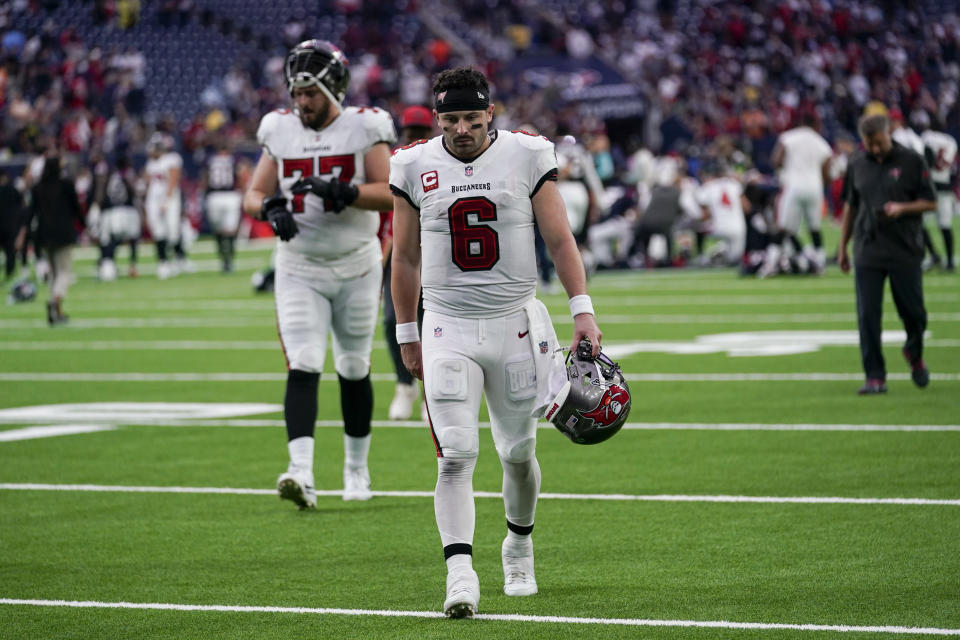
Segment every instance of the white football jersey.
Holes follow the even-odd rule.
[[[449,315],[468,317],[496,317],[518,310],[535,295],[537,279],[532,198],[545,181],[557,179],[557,161],[553,143],[543,137],[520,132],[497,130],[491,132],[492,143],[481,155],[469,161],[462,161],[447,151],[441,136],[402,148],[391,159],[390,185],[393,191],[419,210],[421,242],[421,280],[425,309]]]
[[[146,198],[155,201],[165,199],[168,193],[171,169],[181,169],[183,165],[182,158],[178,153],[171,151],[163,154],[157,158],[148,159],[144,169],[147,179],[147,185]],[[179,184],[172,197],[179,197]]]
[[[803,126],[786,131],[780,136],[779,141],[784,150],[784,159],[779,176],[780,180],[784,185],[815,190],[823,190],[822,168],[823,162],[832,156],[832,150],[826,140],[810,127]]]
[[[958,146],[956,140],[950,135],[946,133],[927,129],[921,136],[926,148],[930,150],[933,160],[930,169],[931,178],[940,190],[949,189],[952,178],[952,170],[957,157]]]
[[[715,229],[737,229],[745,226],[745,221],[741,198],[743,187],[737,180],[727,177],[710,179],[698,187],[696,196],[699,203],[708,209]]]
[[[908,127],[902,126],[891,132],[891,137],[894,141],[907,148],[923,156],[924,154],[924,143],[919,135]]]
[[[288,200],[299,230],[298,234],[288,242],[278,242],[278,264],[305,266],[318,264],[322,266],[367,269],[380,261],[380,245],[377,236],[380,215],[377,211],[348,207],[338,213],[325,210],[323,199],[311,194],[293,195],[291,186],[303,177],[315,176],[360,185],[366,182],[364,157],[377,143],[385,143],[391,147],[396,143],[396,133],[391,115],[382,109],[366,107],[346,107],[330,124],[319,131],[303,125],[298,115],[287,109],[273,111],[262,118],[257,134],[258,142],[276,163],[281,192]]]

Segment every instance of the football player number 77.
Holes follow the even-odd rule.
[[[316,158],[283,158],[282,163],[282,171],[284,179],[294,177],[301,179],[314,175],[334,175],[336,167],[341,169],[336,177],[339,181],[349,183],[355,175],[355,159],[353,155],[341,155],[339,156],[323,156]],[[307,193],[294,194],[291,202],[293,213],[304,213],[304,198]]]

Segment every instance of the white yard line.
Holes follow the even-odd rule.
[[[648,314],[624,315],[600,315],[600,322],[604,324],[663,324],[667,325],[684,324],[734,324],[748,327],[752,324],[807,324],[839,322],[856,324],[856,314],[851,312],[834,313],[784,314]],[[960,322],[960,313],[944,312],[934,312],[928,314],[930,322]],[[573,319],[558,311],[553,314],[553,323],[558,324],[573,324]]]
[[[623,426],[624,430],[720,431],[804,431],[827,432],[960,432],[960,425],[852,424],[827,424],[805,423],[794,424],[754,423],[628,423]],[[151,426],[177,428],[200,428],[215,427],[240,428],[277,428],[286,426],[283,419],[230,419],[184,420],[167,417],[154,418],[125,416],[116,420],[118,426]],[[426,429],[426,424],[418,420],[392,421],[384,420],[373,420],[370,426],[379,428]],[[343,428],[342,420],[320,420],[316,422],[316,428]],[[21,424],[26,418],[15,415],[0,415],[0,424]],[[35,422],[58,422],[64,418],[32,416],[28,420]],[[537,428],[547,430],[554,429],[553,425],[541,421]],[[490,422],[478,422],[479,428],[490,429]],[[82,416],[71,414],[69,420],[83,420]],[[92,420],[103,421],[104,416],[97,416]]]
[[[487,621],[641,627],[667,627],[754,630],[788,630],[822,632],[849,632],[924,635],[960,636],[960,629],[903,626],[814,624],[684,620],[666,620],[631,618],[615,618],[506,614],[476,614],[473,619]],[[0,604],[18,606],[179,611],[235,613],[273,613],[307,615],[331,615],[369,617],[439,619],[444,617],[443,613],[436,611],[363,609],[319,607],[298,607],[183,604],[52,600],[36,599],[0,598]]]
[[[839,313],[783,314],[660,314],[602,315],[602,321],[606,324],[662,324],[666,325],[687,324],[734,324],[747,327],[759,324],[806,324],[829,323],[856,323],[855,313],[844,312]],[[266,310],[263,317],[213,317],[209,318],[185,317],[130,318],[112,317],[86,318],[72,317],[67,329],[138,328],[242,327],[247,326],[254,327],[262,325],[270,310]],[[46,322],[39,319],[0,319],[0,329],[25,329],[46,327]],[[929,321],[944,323],[960,322],[960,313],[940,312],[929,313]],[[553,323],[560,325],[573,324],[572,319],[557,312]]]
[[[179,351],[216,350],[250,350],[261,351],[276,350],[280,348],[279,340],[246,341],[240,340],[226,341],[206,340],[155,340],[151,341],[125,340],[118,341],[93,340],[89,341],[0,341],[0,351],[100,351],[171,350]],[[696,353],[696,346],[705,351],[709,348],[718,349],[706,344],[697,345],[695,341],[647,341],[640,343],[629,341],[609,341],[604,343],[604,349],[612,353],[621,347],[627,348],[637,344],[643,345],[642,352],[668,353],[677,353],[678,349],[672,347],[679,345],[685,348],[691,353]],[[960,339],[928,339],[924,341],[924,347],[960,347]],[[383,340],[374,340],[372,347],[379,350],[387,348]],[[825,347],[853,345],[835,343],[819,345]]]
[[[601,295],[592,296],[593,305],[602,311],[609,307],[622,307],[687,306],[691,307],[751,305],[761,306],[828,305],[841,305],[850,306],[853,302],[853,292],[846,294],[796,295],[773,294],[769,295],[758,294],[726,296],[718,295],[700,295],[693,297],[686,295],[639,295],[618,297]],[[113,298],[108,301],[93,299],[72,301],[69,308],[76,313],[84,310],[109,311],[167,311],[171,310],[214,311],[223,310],[234,311],[243,310],[273,312],[274,304],[272,297],[242,299],[201,297],[203,299],[132,300],[127,296]],[[960,293],[931,293],[924,296],[926,303],[960,302]],[[566,307],[561,303],[551,305],[551,311],[566,312]],[[891,298],[884,301],[889,309],[896,308]]]
[[[856,315],[851,312],[836,313],[784,314],[658,314],[602,315],[603,324],[654,324],[671,325],[732,324],[744,327],[767,324],[802,324],[841,323],[856,324]],[[263,325],[271,311],[265,308],[265,314],[255,317],[213,317],[209,318],[185,317],[130,318],[114,317],[84,318],[74,316],[66,329],[139,328],[178,328],[255,327]],[[43,319],[24,319],[0,319],[0,329],[26,329],[47,327]],[[950,312],[934,312],[929,314],[930,322],[949,323],[960,322],[960,313]],[[573,324],[573,319],[558,312],[554,314],[554,323],[558,325]]]
[[[232,327],[261,327],[267,321],[268,315],[258,317],[212,317],[208,318],[190,317],[121,318],[117,317],[84,318],[72,317],[65,329],[69,331],[73,329],[101,329],[110,328],[114,329],[165,328],[209,328]],[[25,329],[47,327],[46,320],[14,319],[0,320],[0,329]]]
[[[144,372],[110,373],[80,372],[72,373],[36,372],[23,373],[15,372],[0,372],[0,381],[19,382],[239,382],[284,381],[288,377],[285,373],[251,372],[246,373],[230,372],[192,373],[188,372],[170,373],[150,373]],[[863,373],[842,373],[812,372],[808,373],[670,373],[626,374],[627,381],[648,382],[774,382],[787,381],[796,382],[863,381]],[[931,373],[931,380],[949,382],[960,380],[960,373]],[[396,377],[393,373],[370,374],[374,382],[395,382]],[[887,380],[910,380],[910,373],[889,373]],[[321,378],[321,382],[328,383],[337,382],[332,372],[326,372]]]
[[[0,341],[0,351],[100,351],[171,350],[179,351],[216,350],[245,350],[266,351],[279,349],[280,343],[276,340],[250,340],[155,340],[149,341],[137,340],[43,341]],[[634,353],[676,353],[681,355],[722,351],[722,345],[693,341],[646,341],[639,343],[632,341],[606,341],[603,347],[614,357],[623,357],[614,354],[623,349],[632,349]],[[960,347],[960,339],[925,339],[924,347]],[[820,344],[816,347],[856,346],[855,340],[849,344],[836,342]],[[374,349],[381,350],[387,348],[384,340],[375,340],[372,345]]]
[[[202,340],[108,341],[96,340],[94,341],[54,341],[0,342],[0,351],[8,350],[37,351],[119,351],[152,350],[278,350],[280,346],[279,340],[257,341],[224,341]]]
[[[591,501],[662,502],[781,504],[846,504],[869,505],[942,506],[960,506],[960,499],[886,498],[875,498],[804,496],[687,495],[657,494],[650,495],[547,493],[539,494],[539,499]],[[205,494],[226,495],[276,495],[276,489],[164,486],[141,486],[73,484],[11,483],[0,483],[0,490],[25,491],[109,492],[132,493]],[[433,491],[372,491],[374,496],[397,498],[433,498]],[[475,498],[502,499],[501,492],[474,491]],[[316,490],[318,496],[342,496],[342,490]]]
[[[81,424],[79,425],[64,425],[32,426],[15,429],[0,431],[0,442],[7,442],[87,433],[114,430],[117,426],[89,424]]]
[[[801,278],[781,277],[761,281],[751,278],[738,279],[733,271],[719,272],[692,272],[679,270],[671,272],[657,273],[620,271],[598,274],[591,279],[591,289],[599,291],[606,289],[628,290],[634,292],[667,290],[716,292],[731,291],[747,291],[754,292],[765,290],[780,293],[786,290],[802,293],[811,293],[815,291],[840,290],[853,294],[854,288],[853,278]],[[923,287],[926,292],[941,289],[955,289],[958,281],[956,276],[935,277],[924,277]]]

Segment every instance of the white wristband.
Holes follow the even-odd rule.
[[[396,338],[398,344],[403,344],[417,342],[420,340],[419,330],[416,322],[409,322],[396,325]]]
[[[590,295],[582,294],[573,297],[569,299],[569,306],[571,314],[575,318],[578,314],[588,313],[595,316]]]

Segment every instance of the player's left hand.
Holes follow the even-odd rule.
[[[585,338],[589,340],[594,348],[592,354],[595,358],[600,352],[602,333],[596,324],[594,315],[589,313],[580,313],[574,319],[574,333],[571,345],[571,351],[575,353],[580,341]]]
[[[310,176],[297,181],[291,188],[294,194],[302,194],[311,193],[323,199],[325,209],[338,213],[355,201],[360,193],[357,186],[350,183],[337,180],[325,180],[316,176]]]
[[[883,208],[884,212],[888,217],[892,218],[896,218],[900,216],[903,212],[903,207],[902,203],[896,202],[886,202]]]

